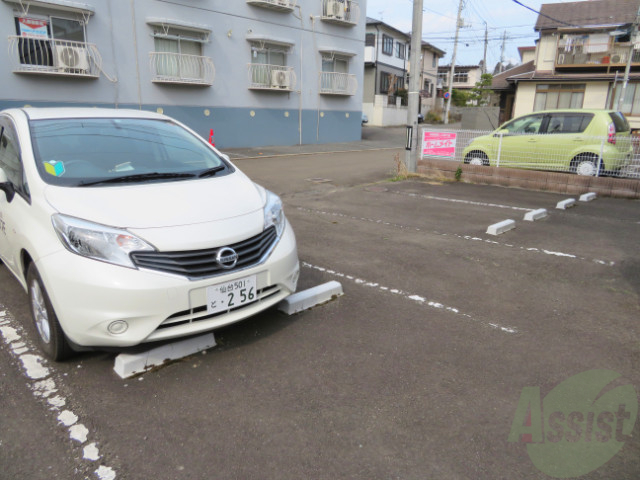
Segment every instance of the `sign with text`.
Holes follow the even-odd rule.
[[[422,157],[429,156],[446,157],[455,158],[456,142],[457,134],[449,132],[424,132],[422,143]]]
[[[43,20],[22,17],[18,19],[20,30],[20,35],[24,37],[39,38],[48,38],[47,21]]]

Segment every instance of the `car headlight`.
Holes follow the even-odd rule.
[[[73,253],[89,258],[131,268],[136,268],[130,258],[129,254],[134,251],[155,251],[154,247],[124,229],[115,228],[60,214],[53,214],[52,219],[53,227],[64,246]]]
[[[275,194],[267,190],[266,191],[266,202],[264,208],[264,224],[266,229],[273,225],[276,229],[278,237],[282,234],[285,224],[285,218],[281,199]]]

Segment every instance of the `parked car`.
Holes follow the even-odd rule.
[[[279,197],[253,182],[224,155],[184,125],[168,117],[149,112],[105,109],[49,109],[25,108],[0,111],[0,190],[0,258],[28,293],[32,316],[39,343],[45,354],[56,361],[87,347],[124,347],[204,332],[241,320],[265,310],[295,291],[299,273],[295,235],[283,212]]]
[[[424,115],[422,113],[418,113],[418,123],[423,123],[424,121]]]
[[[518,117],[506,123],[491,134],[476,138],[463,150],[463,159],[466,164],[501,166],[569,171],[581,175],[593,175],[614,172],[629,164],[632,158],[632,146],[629,123],[622,113],[606,110],[581,110],[572,109],[542,111]]]
[[[362,125],[364,125],[368,123],[368,117],[363,111],[362,116]]]

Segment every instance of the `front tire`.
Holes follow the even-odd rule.
[[[73,354],[65,335],[59,323],[39,273],[35,265],[31,264],[28,269],[27,278],[27,282],[31,314],[34,326],[37,334],[38,344],[45,355],[52,360],[59,361],[69,357]]]

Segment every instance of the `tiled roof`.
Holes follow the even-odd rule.
[[[555,3],[543,4],[535,27],[536,31],[569,27],[578,27],[631,24],[635,21],[640,5],[640,0],[593,0],[587,1],[564,3]]]
[[[531,61],[524,64],[520,65],[494,76],[492,80],[491,90],[502,90],[509,89],[513,86],[508,80],[510,77],[523,74],[529,73],[533,73],[535,70],[534,61]]]

